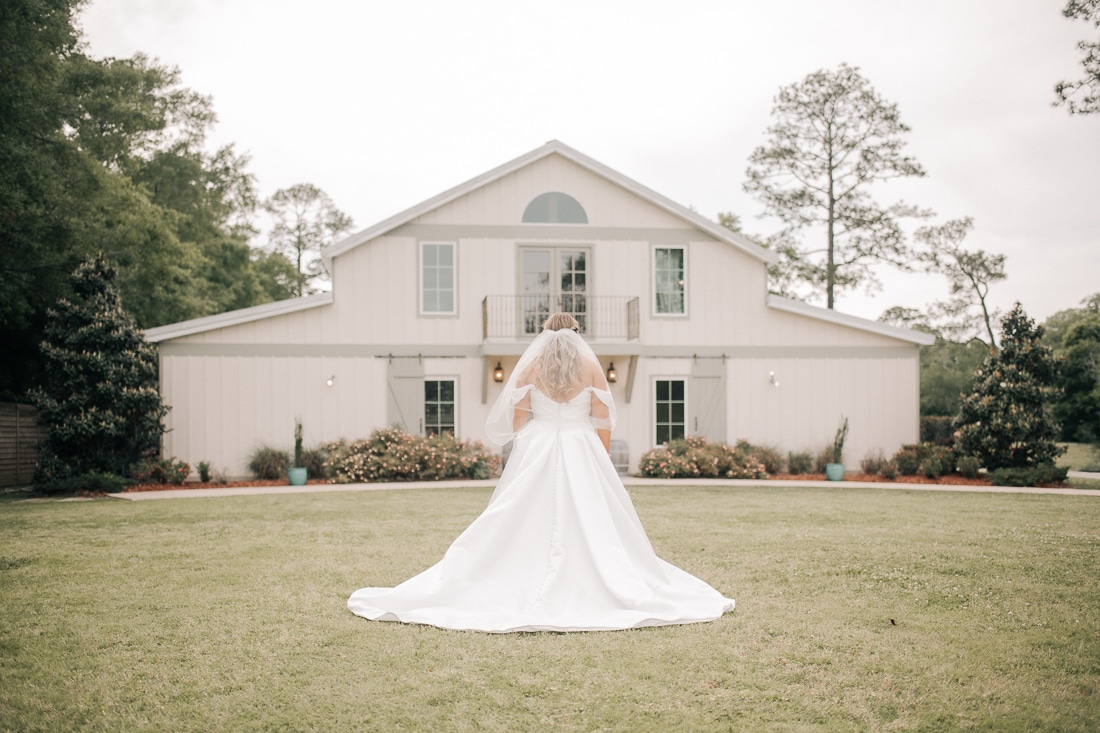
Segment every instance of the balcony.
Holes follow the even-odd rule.
[[[543,295],[510,296],[506,295],[486,296],[482,302],[483,341],[526,341],[538,333],[547,317],[553,313],[564,312],[572,314],[581,325],[581,332],[589,341],[629,341],[639,339],[639,299],[635,296],[594,296],[581,293],[568,293],[557,296]]]

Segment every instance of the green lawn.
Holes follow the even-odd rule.
[[[346,596],[358,586],[395,584],[433,563],[489,498],[484,488],[143,501],[0,502],[0,731],[393,731],[408,730],[515,731],[1099,730],[1100,717],[1100,497],[759,487],[636,489],[631,492],[658,553],[738,599],[737,611],[714,623],[607,633],[489,635],[364,621],[345,611]]]
[[[1058,465],[1066,467],[1071,470],[1084,471],[1100,471],[1100,453],[1088,443],[1061,443],[1067,450],[1057,461]]]

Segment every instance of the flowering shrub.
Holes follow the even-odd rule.
[[[141,461],[130,466],[129,477],[138,483],[146,483],[159,484],[163,483],[179,485],[183,483],[191,471],[189,464],[178,460],[174,457],[167,459],[157,458],[155,452],[149,451]]]
[[[950,447],[929,443],[920,443],[916,444],[905,444],[890,460],[896,465],[898,473],[905,475],[915,475],[922,474],[930,478],[934,478],[952,472],[955,467],[955,453]]]
[[[449,434],[425,436],[412,435],[399,428],[377,429],[366,439],[349,443],[343,440],[322,444],[321,449],[328,457],[324,464],[336,483],[398,481],[419,481],[457,479],[488,479],[497,475],[501,466],[500,456],[487,450],[481,442],[459,440]]]
[[[721,443],[712,443],[701,437],[692,437],[670,441],[665,447],[651,450],[642,455],[638,470],[642,476],[660,478],[714,478],[767,479],[764,465],[753,455],[753,446],[743,440],[732,446]]]

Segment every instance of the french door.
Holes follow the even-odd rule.
[[[522,332],[528,334],[538,334],[546,318],[553,312],[564,312],[573,315],[579,323],[582,333],[587,333],[588,311],[586,297],[588,250],[557,248],[523,248],[521,252]]]

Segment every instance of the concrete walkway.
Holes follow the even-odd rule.
[[[681,488],[697,486],[727,486],[807,487],[836,489],[847,488],[874,488],[900,490],[956,492],[1035,494],[1050,494],[1080,496],[1100,496],[1100,489],[1077,489],[949,485],[889,482],[742,480],[720,479],[653,479],[623,476],[624,486],[653,486],[669,488]],[[116,493],[107,496],[134,501],[163,499],[208,498],[234,496],[394,490],[456,488],[494,488],[497,480],[472,481],[449,481],[341,484],[318,484],[302,486],[275,486],[190,489]],[[1100,473],[1069,471],[1069,477],[1100,480]]]

